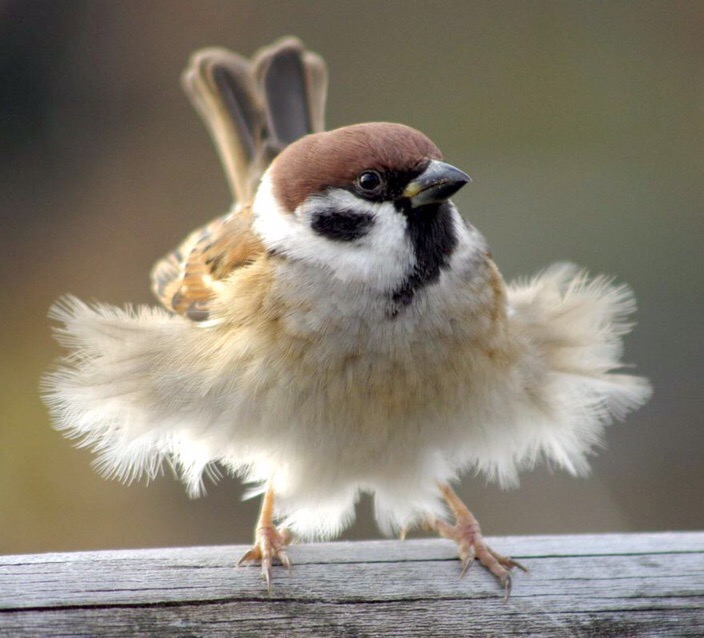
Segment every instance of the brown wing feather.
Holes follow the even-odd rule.
[[[190,234],[180,246],[155,264],[151,274],[152,291],[168,310],[185,316],[194,321],[204,321],[210,317],[210,303],[223,279],[236,269],[248,265],[264,252],[263,246],[251,229],[251,209],[245,208],[214,220]]]

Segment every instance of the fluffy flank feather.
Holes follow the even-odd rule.
[[[202,490],[202,474],[213,474],[209,469],[212,453],[205,444],[207,437],[196,435],[205,420],[197,401],[187,406],[188,397],[204,396],[204,390],[192,362],[193,373],[189,374],[183,363],[168,352],[189,352],[188,342],[195,329],[187,320],[155,308],[121,309],[105,305],[90,306],[73,297],[66,297],[51,309],[49,317],[64,324],[55,330],[58,341],[70,350],[59,369],[46,375],[41,382],[44,398],[53,415],[56,428],[98,453],[95,463],[102,475],[130,482],[144,475],[150,479],[160,474],[164,460],[173,464],[194,496]],[[183,348],[169,348],[176,343],[183,343]]]
[[[512,330],[529,345],[530,357],[535,359],[534,368],[542,368],[540,387],[515,429],[523,435],[524,445],[513,445],[513,463],[496,464],[488,471],[504,483],[515,482],[517,469],[532,465],[543,457],[576,475],[588,472],[587,455],[600,442],[604,426],[646,402],[652,392],[647,379],[616,372],[622,367],[622,336],[630,331],[632,324],[627,318],[637,308],[631,291],[626,285],[614,285],[611,280],[602,276],[592,278],[571,264],[555,264],[527,282],[515,282],[507,288]]]

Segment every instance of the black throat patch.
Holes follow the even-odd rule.
[[[405,215],[408,221],[407,231],[415,252],[416,262],[415,268],[399,288],[393,292],[392,298],[396,307],[393,316],[397,315],[400,307],[410,305],[418,289],[438,281],[442,269],[448,268],[451,256],[457,246],[458,240],[452,217],[451,203],[444,202],[414,209],[409,207],[402,208],[401,213]]]

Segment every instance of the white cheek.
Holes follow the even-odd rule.
[[[261,238],[267,249],[278,251],[285,249],[289,237],[296,234],[299,223],[292,215],[281,209],[273,194],[273,190],[271,185],[270,172],[266,171],[262,178],[253,203],[253,229]]]
[[[386,291],[394,288],[407,277],[415,262],[413,250],[406,231],[407,222],[405,217],[397,212],[391,203],[376,203],[363,201],[346,190],[333,190],[323,195],[309,198],[297,209],[293,215],[281,209],[273,196],[269,174],[263,177],[254,202],[254,229],[267,248],[297,260],[309,262],[325,268],[342,281],[364,282],[373,288]],[[369,214],[374,218],[374,224],[366,236],[351,242],[340,242],[318,235],[311,229],[311,220],[315,212],[331,208],[342,210],[352,208],[362,214]]]

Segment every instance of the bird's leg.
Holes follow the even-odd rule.
[[[505,600],[509,597],[511,589],[511,576],[509,570],[514,567],[527,571],[521,564],[492,550],[484,540],[478,522],[462,501],[447,483],[441,483],[440,486],[443,496],[455,519],[455,524],[451,525],[444,520],[433,518],[428,521],[428,526],[439,533],[443,537],[453,540],[457,543],[462,567],[461,577],[465,575],[476,558],[485,567],[498,578],[505,591]]]
[[[238,566],[251,561],[260,562],[262,575],[266,582],[267,590],[271,590],[271,569],[274,559],[278,560],[285,568],[290,569],[291,563],[284,548],[291,542],[292,536],[288,530],[278,530],[273,522],[274,498],[273,488],[270,487],[266,492],[263,499],[260,513],[255,532],[253,547],[245,553],[239,561]]]

